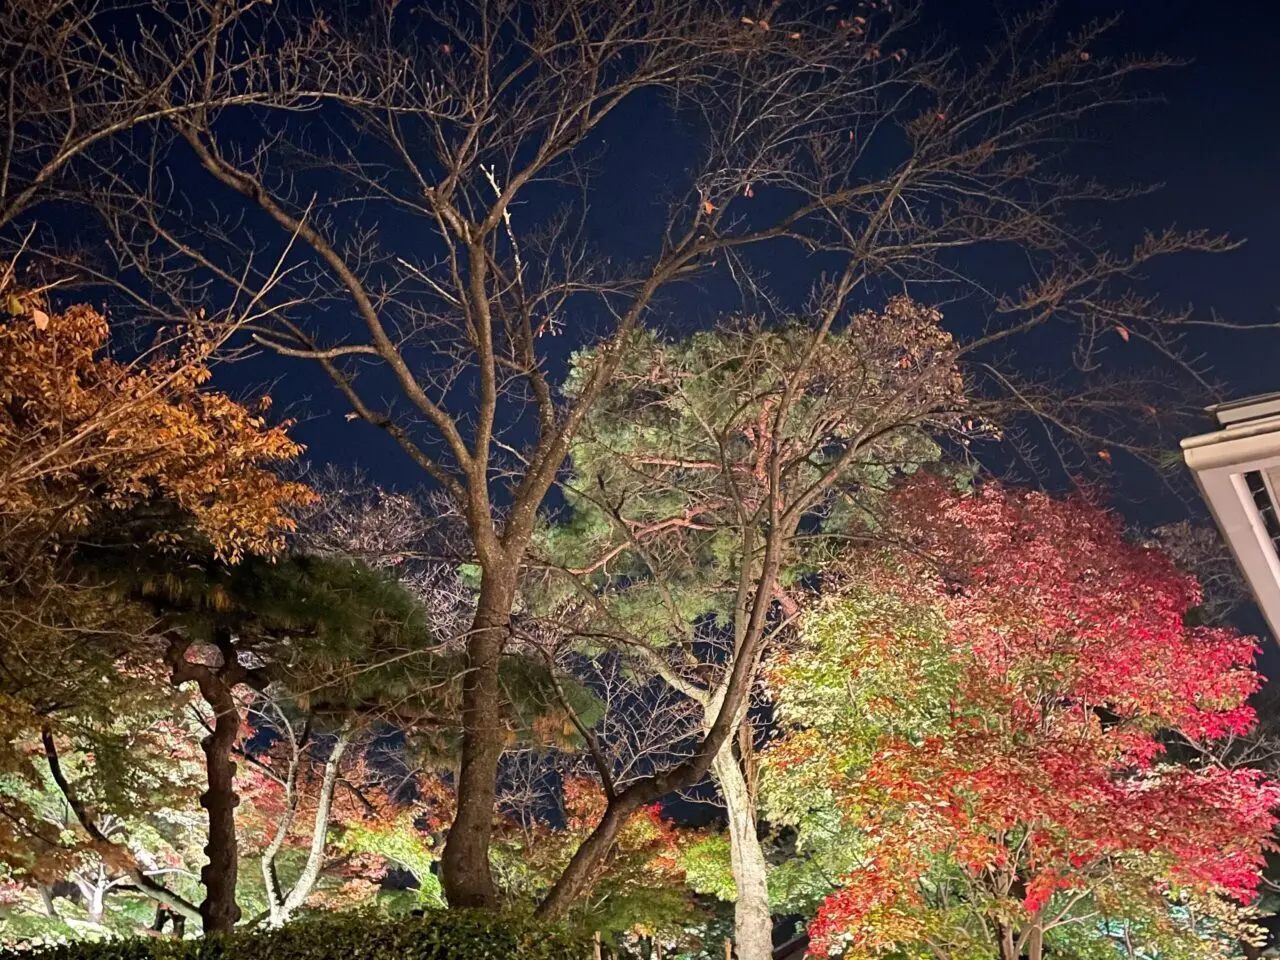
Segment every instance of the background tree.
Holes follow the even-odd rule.
[[[911,5],[792,14],[784,4],[748,14],[721,4],[560,2],[525,6],[484,0],[422,15],[413,4],[383,4],[366,23],[335,9],[192,0],[142,12],[135,27],[92,46],[91,71],[152,108],[154,121],[108,143],[75,168],[81,198],[98,206],[115,255],[154,285],[148,296],[161,316],[193,316],[192,289],[226,303],[244,297],[283,250],[292,266],[256,336],[275,352],[312,361],[329,375],[357,418],[384,431],[451,497],[466,522],[480,572],[475,619],[467,635],[458,813],[444,855],[444,880],[451,904],[483,906],[496,898],[487,860],[503,737],[501,678],[517,579],[546,497],[581,423],[623,360],[622,348],[672,283],[714,270],[726,271],[750,293],[762,292],[749,250],[769,242],[802,244],[847,296],[880,281],[954,283],[985,296],[1002,336],[1062,320],[1079,332],[1086,358],[1112,329],[1171,354],[1167,315],[1127,284],[1135,270],[1161,254],[1230,246],[1204,234],[1157,233],[1122,255],[1070,222],[1069,207],[1118,195],[1056,174],[1057,144],[1072,125],[1107,105],[1134,99],[1125,81],[1166,60],[1110,59],[1091,49],[1100,30],[1089,29],[1054,47],[1039,43],[1049,12],[1014,20],[1002,45],[975,59],[918,38]],[[699,156],[671,193],[666,220],[637,241],[647,253],[634,268],[616,269],[580,242],[590,200],[601,199],[587,176],[602,124],[623,106],[668,93],[673,117],[690,121]],[[618,796],[547,902],[551,913],[564,910],[624,822],[655,794],[698,778],[736,726],[730,702],[722,722],[712,723],[701,758]],[[560,403],[549,385],[550,333],[568,327],[602,341],[572,403]],[[226,207],[207,218],[168,184],[191,184],[192,161],[224,194],[255,211],[243,220]],[[1032,269],[1002,289],[980,267],[997,244],[1013,248]],[[61,78],[69,46],[20,41],[39,75]],[[81,275],[117,283],[136,299],[139,286],[81,263]],[[392,384],[400,406],[375,400],[374,380]],[[20,114],[40,116],[45,101],[32,95]],[[88,82],[68,88],[96,100],[102,93]]]
[[[790,628],[799,610],[800,582],[854,540],[874,536],[872,517],[894,477],[939,457],[937,438],[950,433],[963,442],[990,432],[969,406],[954,339],[941,327],[941,315],[900,297],[882,312],[862,311],[831,330],[843,304],[837,295],[821,321],[766,329],[746,322],[670,344],[651,337],[631,347],[626,361],[585,422],[571,456],[575,474],[564,487],[574,515],[547,533],[561,609],[581,610],[580,639],[619,651],[641,674],[659,678],[694,705],[705,738],[729,703],[736,738],[723,740],[709,768],[726,806],[735,884],[736,950],[746,960],[762,960],[772,954],[772,926],[765,857],[756,808],[755,739],[748,716],[749,692],[767,645]]]
[[[776,818],[802,824],[826,804],[841,812],[842,842],[857,851],[857,861],[810,925],[814,949],[861,956],[898,948],[949,957],[990,950],[1006,960],[1055,952],[1219,956],[1229,954],[1245,924],[1239,907],[1253,901],[1275,821],[1277,786],[1256,771],[1170,762],[1165,745],[1169,735],[1208,741],[1245,732],[1256,722],[1246,700],[1260,682],[1251,667],[1255,641],[1224,628],[1190,627],[1184,618],[1199,599],[1198,586],[1155,551],[1126,542],[1114,518],[1080,500],[1058,501],[989,484],[966,496],[935,481],[911,485],[898,501],[899,514],[928,559],[913,562],[873,555],[855,572],[851,592],[830,601],[808,622],[803,647],[779,660],[769,676],[786,734],[767,754],[770,809]]]
[[[162,683],[128,685],[109,717],[81,709],[58,716],[57,728],[7,730],[17,759],[0,776],[0,793],[12,842],[5,847],[8,918],[0,937],[9,942],[38,943],[47,938],[94,937],[150,931],[174,916],[177,927],[199,919],[196,906],[203,828],[196,803],[202,772],[195,732],[182,723],[181,706]]]

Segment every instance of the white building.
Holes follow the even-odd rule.
[[[1209,407],[1221,426],[1216,431],[1182,440],[1183,456],[1264,615],[1274,638],[1280,639],[1280,513],[1280,497],[1280,392]]]

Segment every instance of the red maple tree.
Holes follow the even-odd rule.
[[[1261,681],[1252,667],[1256,642],[1231,630],[1189,626],[1187,613],[1200,601],[1199,587],[1158,551],[1129,542],[1115,517],[1080,498],[1061,500],[990,484],[967,496],[935,479],[912,483],[896,497],[896,513],[919,552],[915,560],[864,558],[854,572],[856,616],[845,614],[823,652],[811,649],[775,668],[772,678],[784,711],[797,683],[815,676],[813,658],[833,658],[859,715],[795,727],[772,752],[773,770],[830,792],[866,846],[862,864],[822,906],[810,929],[814,953],[870,954],[912,943],[944,956],[984,939],[1005,960],[1040,960],[1046,940],[1085,936],[1205,939],[1197,917],[1213,914],[1221,932],[1255,896],[1280,794],[1259,772],[1192,761],[1196,745],[1252,729],[1256,719],[1246,701]],[[906,629],[892,611],[923,609],[932,627]]]

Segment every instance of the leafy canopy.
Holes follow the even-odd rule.
[[[1199,602],[1199,587],[1156,551],[1127,542],[1115,518],[1079,499],[1061,501],[990,484],[967,496],[932,480],[912,483],[896,498],[895,510],[921,558],[864,556],[849,568],[850,587],[807,621],[803,648],[773,664],[770,679],[785,736],[768,752],[766,782],[773,817],[810,829],[832,808],[840,813],[838,841],[856,853],[856,863],[821,907],[811,929],[816,950],[863,956],[896,949],[954,956],[1038,957],[1047,944],[1072,953],[1132,948],[1203,957],[1227,949],[1220,938],[1241,933],[1239,907],[1254,900],[1280,789],[1255,771],[1170,762],[1169,743],[1196,744],[1251,730],[1255,719],[1246,699],[1260,684],[1252,665],[1256,642],[1230,630],[1187,626],[1187,613]]]

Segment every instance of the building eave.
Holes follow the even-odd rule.
[[[1223,429],[1185,439],[1181,443],[1184,459],[1251,589],[1274,637],[1280,637],[1280,557],[1250,488],[1250,474],[1255,487],[1262,476],[1266,494],[1276,503],[1272,479],[1280,477],[1280,393],[1210,408],[1224,425]]]

